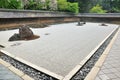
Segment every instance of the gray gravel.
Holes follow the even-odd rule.
[[[0,55],[0,58],[9,63],[15,67],[23,72],[36,80],[58,80],[54,78],[39,71],[30,67],[30,66],[24,64],[16,60],[15,60],[12,58],[6,55],[2,55],[1,57]]]

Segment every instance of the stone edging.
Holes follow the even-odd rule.
[[[0,9],[0,18],[31,18],[46,17],[76,17],[80,18],[78,17],[91,18],[120,18],[120,13],[106,13],[102,14],[98,13],[80,13],[78,14],[67,12],[51,11],[47,11],[37,10],[23,10],[9,9]]]
[[[29,62],[17,57],[16,56],[11,54],[6,51],[2,50],[0,50],[1,53],[6,56],[9,56],[10,59],[15,60],[13,61],[20,63],[18,64],[22,64],[26,66],[27,67],[29,67],[35,70],[39,70],[37,71],[40,72],[46,76],[49,76],[55,79],[55,80],[60,79],[64,78],[63,77],[54,73],[47,70],[41,67],[39,67]],[[17,65],[15,64],[13,64],[13,65]],[[9,63],[9,62],[8,61],[8,63]],[[12,64],[11,64],[11,65],[12,65]]]
[[[38,18],[42,17],[40,18],[47,17],[73,17],[74,15],[74,13],[61,12],[53,11],[46,11],[32,10],[22,10],[8,9],[0,9],[0,18]]]
[[[24,80],[34,80],[34,79],[25,74],[21,71],[17,69],[7,62],[1,59],[0,60],[0,64],[1,64],[6,67],[14,73],[18,75],[18,76]]]
[[[95,65],[92,69],[90,73],[86,76],[85,80],[94,80],[95,79],[97,74],[100,70],[100,69],[102,66],[106,58],[109,53],[110,49],[111,49],[113,44],[114,44],[114,40],[115,41],[117,37],[119,32],[120,32],[120,31],[119,29],[113,38],[110,43],[105,50],[101,56],[98,60]]]
[[[70,73],[69,71],[69,74],[65,76],[66,77],[62,80],[68,80],[72,79],[73,76],[81,69],[82,69],[82,67],[88,62],[86,61],[90,61],[89,60],[99,48],[101,45],[102,47],[102,43],[103,45],[105,41],[114,33],[116,29],[114,29],[101,43],[93,50],[91,51],[89,55],[80,62]]]

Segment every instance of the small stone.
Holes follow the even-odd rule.
[[[103,23],[101,24],[99,25],[101,26],[109,26],[107,24]]]
[[[77,25],[80,26],[82,26],[87,23],[85,22],[81,22],[79,20]]]

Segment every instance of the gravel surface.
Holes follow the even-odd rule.
[[[111,35],[99,48],[93,55],[86,63],[74,76],[71,80],[84,80],[88,73],[89,73],[96,62],[102,54],[106,48],[108,44],[109,44],[111,40],[114,36],[115,34],[118,30],[118,27]]]
[[[92,68],[103,52],[113,37],[117,31],[119,29],[116,29],[112,35],[103,43],[104,44],[100,46],[100,47],[88,61],[87,63],[86,61],[86,63],[74,76],[71,80],[84,80],[85,78]],[[36,80],[58,80],[54,78],[39,71],[30,67],[30,66],[24,64],[18,61],[17,61],[10,57],[6,55],[2,55],[0,58],[6,61],[18,69],[22,71],[26,74],[35,79]]]
[[[31,77],[36,80],[58,80],[52,77],[37,70],[32,68],[31,67],[20,62],[6,55],[2,55],[0,58],[9,63],[15,67],[23,72]]]
[[[8,52],[15,56],[33,64],[39,67],[41,67],[51,72],[64,77],[81,61],[98,45],[103,40],[115,29],[116,29],[118,25],[110,24],[106,24],[109,26],[99,26],[100,23],[91,23],[87,22],[85,25],[81,26],[77,26],[77,23],[70,23],[64,24],[50,25],[50,27],[42,28],[31,28],[34,33],[35,34],[40,36],[41,37],[35,40],[22,41],[8,42],[9,37],[15,33],[19,32],[17,31],[19,30],[12,30],[4,31],[0,31],[0,36],[2,36],[2,39],[0,39],[0,44],[2,44],[6,47],[5,48],[1,50],[3,50]],[[62,69],[61,67],[62,65]],[[6,36],[3,36],[4,35]]]
[[[61,75],[64,76],[72,69],[73,69],[75,65],[79,63],[87,54],[84,53],[89,53],[91,50],[92,49],[112,31],[115,27],[113,27],[113,25],[108,26],[110,27],[103,27],[99,26],[97,27],[95,26],[99,24],[93,24],[89,23],[84,26],[81,27],[77,26],[73,26],[76,24],[65,24],[59,25],[55,27],[54,26],[50,28],[46,28],[39,31],[35,30],[37,34],[38,33],[39,33],[41,37],[39,42],[39,39],[35,41],[29,41],[24,43],[25,42],[20,42],[21,45],[17,46],[8,46],[5,50],[13,54],[13,55],[21,57],[21,56],[26,59],[26,57],[28,58],[27,60],[32,62],[31,59],[31,56],[32,58],[32,60],[35,59],[33,62],[34,62],[37,64],[38,61],[42,61],[38,64],[41,66],[41,65],[45,68],[53,72],[61,72]],[[56,79],[39,71],[34,69],[29,66],[17,61],[6,55],[1,56],[2,59],[8,62],[14,66],[30,76],[36,80],[56,80]],[[105,43],[106,44],[101,46],[92,57],[93,58],[89,60],[71,80],[82,80],[86,77],[87,73],[91,70],[92,66],[94,66],[95,63],[106,47],[105,45],[106,45],[108,41]],[[9,34],[7,30],[6,33],[8,35],[14,31],[10,31]],[[35,47],[33,46],[39,47],[39,50],[34,49]],[[2,41],[6,41],[6,35],[5,38],[2,39]],[[44,34],[48,33],[51,35],[47,36]],[[41,50],[45,50],[46,51],[45,53]],[[91,44],[89,45],[87,44],[91,42]],[[24,53],[29,53],[29,55],[28,55]],[[56,39],[56,36],[60,36],[58,37]],[[51,64],[48,65],[47,62]],[[88,26],[91,25],[92,27]],[[87,42],[84,44],[82,43]],[[29,50],[33,49],[32,50],[32,51]],[[63,27],[66,26],[68,27]],[[1,36],[3,35],[2,33]],[[68,52],[66,51],[69,50]],[[75,55],[72,54],[74,53]],[[32,57],[33,56],[34,54],[34,57]],[[84,33],[84,37],[83,35]],[[32,43],[34,42],[34,44]],[[47,42],[47,46],[46,44]],[[54,42],[54,46],[53,44]],[[74,49],[73,47],[74,45]],[[91,48],[92,46],[93,48]],[[51,50],[51,54],[50,52]],[[39,51],[39,55],[38,53]],[[42,53],[42,57],[41,55]],[[62,65],[62,69],[61,67]],[[71,33],[73,34],[70,34]],[[30,46],[32,47],[29,47]],[[77,46],[79,47],[76,47]],[[24,52],[25,51],[27,52]],[[80,52],[81,51],[83,52]],[[80,55],[82,56],[79,56]],[[43,57],[45,58],[42,58]],[[43,65],[42,64],[43,62]]]

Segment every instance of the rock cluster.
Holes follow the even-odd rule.
[[[16,33],[9,38],[9,41],[13,41],[22,40],[28,40],[32,39],[36,37],[37,39],[38,35],[37,38],[33,33],[31,29],[29,28],[30,27],[25,25],[19,28],[19,33]]]

